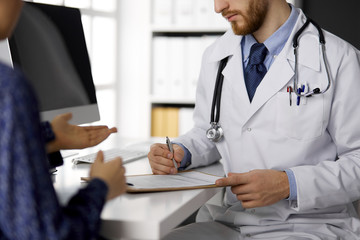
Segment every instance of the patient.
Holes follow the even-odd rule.
[[[125,192],[126,187],[123,166],[120,158],[116,158],[112,161],[104,163],[102,152],[99,152],[97,158],[90,171],[90,175],[92,179],[86,187],[78,192],[69,202],[67,206],[60,206],[49,173],[49,165],[47,159],[47,153],[54,152],[61,149],[82,148],[96,145],[108,137],[111,133],[116,132],[115,128],[110,129],[105,126],[81,127],[69,124],[70,114],[59,115],[50,123],[40,123],[37,101],[31,87],[21,72],[11,69],[0,62],[0,213],[0,239],[92,239],[97,236],[100,222],[100,215],[105,202]],[[23,4],[21,0],[0,0],[0,39],[4,39],[10,36]]]

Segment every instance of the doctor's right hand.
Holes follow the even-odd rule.
[[[162,144],[158,143],[151,145],[149,154],[148,152],[148,157],[150,165],[154,174],[162,175],[171,174],[175,174],[179,171],[177,169],[180,165],[180,163],[184,156],[184,152],[182,148],[178,145],[177,144],[173,144],[173,146],[174,154],[171,153],[166,144]],[[177,165],[176,169],[172,160],[173,156],[177,164]]]

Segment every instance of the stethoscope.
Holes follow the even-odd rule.
[[[228,56],[220,61],[216,79],[212,103],[211,113],[210,120],[210,128],[206,131],[206,135],[209,140],[213,142],[219,142],[223,138],[224,134],[222,127],[219,123],[220,115],[220,107],[222,88],[224,76],[223,76],[222,72],[225,67],[227,63]],[[327,86],[324,90],[320,90],[320,88],[316,88],[306,93],[295,91],[293,92],[299,97],[310,97],[314,95],[324,94],[331,86],[331,79],[328,66],[325,49],[325,39],[322,30],[318,24],[308,17],[304,24],[295,34],[293,38],[293,45],[295,58],[294,81],[294,89],[297,89],[298,83],[298,48],[299,46],[298,41],[300,36],[308,25],[311,23],[315,26],[318,31],[319,37],[319,42],[321,46],[322,56],[324,63],[328,81]]]

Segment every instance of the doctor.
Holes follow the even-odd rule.
[[[360,220],[351,202],[360,198],[360,58],[359,51],[341,39],[325,31],[325,52],[319,42],[319,31],[311,22],[298,37],[297,58],[294,54],[293,38],[307,20],[302,11],[282,0],[215,0],[215,11],[223,15],[231,24],[232,30],[228,31],[204,52],[198,86],[194,117],[195,125],[192,130],[174,141],[174,157],[180,169],[208,165],[222,158],[226,177],[215,182],[219,186],[227,186],[222,204],[216,205],[207,204],[201,210],[196,223],[177,229],[168,235],[167,239],[294,239],[360,239]],[[154,174],[173,174],[178,171],[171,161],[172,155],[164,144],[154,144],[148,155]],[[218,104],[213,104],[214,88],[217,78],[220,62],[224,57],[229,59],[221,72],[223,76],[223,84]],[[211,122],[217,122],[212,127],[222,126],[223,135],[222,139],[209,140],[207,133]],[[319,92],[310,97],[298,96],[313,92]]]

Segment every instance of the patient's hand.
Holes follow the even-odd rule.
[[[106,126],[80,126],[69,124],[68,122],[72,117],[72,113],[65,113],[57,116],[53,119],[51,123],[52,129],[55,135],[55,139],[47,144],[47,152],[49,153],[61,150],[62,149],[81,149],[94,146],[100,143],[106,139],[110,134],[117,132],[117,128],[110,128],[110,129]]]
[[[90,172],[90,178],[98,178],[102,180],[107,184],[108,188],[107,200],[114,198],[124,193],[125,193],[127,185],[126,184],[125,172],[125,168],[123,167],[121,158],[117,157],[110,161],[104,162],[103,152],[99,151],[96,159],[94,163],[92,164]]]

